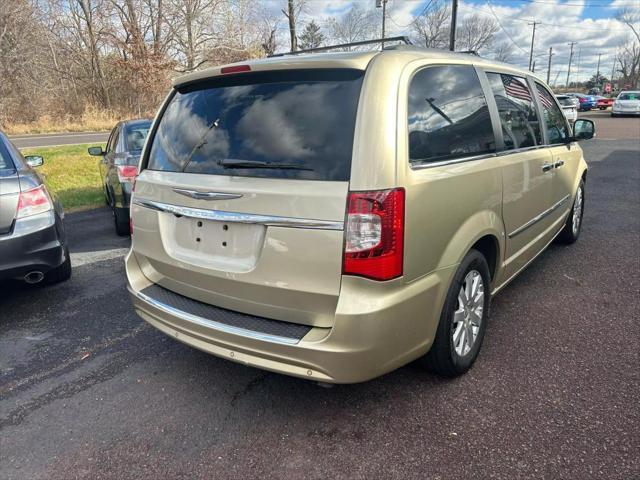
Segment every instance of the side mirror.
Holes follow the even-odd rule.
[[[101,156],[105,154],[101,146],[96,146],[92,147],[89,147],[88,150],[89,155],[94,156]]]
[[[28,165],[33,168],[34,167],[38,167],[44,164],[44,159],[42,156],[34,155],[29,155],[24,157]]]
[[[595,125],[593,121],[584,119],[579,119],[574,122],[573,128],[574,130],[574,140],[578,141],[582,140],[586,140],[595,137]]]

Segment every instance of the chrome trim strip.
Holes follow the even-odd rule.
[[[177,188],[173,188],[173,191],[179,194],[192,198],[202,200],[228,200],[240,198],[244,195],[241,194],[227,193],[217,192],[213,192],[209,191],[207,192]]]
[[[538,215],[523,225],[519,227],[512,232],[508,234],[508,238],[511,238],[522,232],[541,220],[550,214],[559,207],[570,198],[570,194],[568,194],[555,204]]]
[[[268,334],[245,329],[224,324],[185,312],[158,301],[138,291],[133,290],[133,288],[128,288],[136,297],[154,307],[170,315],[176,316],[182,319],[201,326],[218,330],[227,333],[264,341],[275,343],[291,345],[295,345],[299,343],[298,339],[291,338]]]
[[[178,216],[232,223],[257,224],[268,226],[342,231],[344,228],[344,221],[334,221],[311,219],[306,219],[291,217],[273,216],[212,210],[173,205],[155,201],[143,199],[134,196],[133,203],[137,205],[161,212],[171,213]]]
[[[547,145],[535,145],[537,146],[521,147],[523,148],[504,150],[498,152],[498,156],[502,157],[510,155],[529,151],[533,151],[542,149],[550,147]]]
[[[486,154],[478,155],[474,156],[462,157],[448,160],[444,160],[435,162],[418,162],[410,163],[410,168],[413,170],[420,170],[424,169],[461,163],[491,158],[498,156],[496,153],[488,153]]]

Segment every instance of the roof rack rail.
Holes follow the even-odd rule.
[[[463,51],[457,51],[454,53],[469,54],[474,55],[480,57],[480,56],[477,50],[467,50]]]
[[[342,44],[326,46],[288,52],[269,55],[268,58],[308,53],[321,52],[336,49],[357,46],[367,45],[380,43],[383,44],[388,42],[401,41],[408,45],[413,45],[408,36],[395,36],[397,37],[392,37],[377,39],[354,42]]]

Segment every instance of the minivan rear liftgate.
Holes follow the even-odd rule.
[[[248,72],[218,77],[177,87],[168,100],[151,133],[136,184],[132,210],[132,256],[142,275],[129,280],[134,291],[156,286],[147,293],[181,302],[184,310],[202,311],[195,302],[235,312],[237,323],[266,335],[281,336],[271,325],[255,323],[258,316],[283,322],[292,338],[305,333],[294,325],[331,328],[339,295],[343,262],[344,232],[354,132],[363,71],[348,69],[312,69]]]

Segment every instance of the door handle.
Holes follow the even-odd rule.
[[[553,169],[554,168],[554,164],[550,163],[544,163],[542,167],[543,172],[547,172]]]
[[[559,168],[563,166],[564,165],[564,161],[560,160],[561,161],[557,161],[554,165],[555,168]]]

